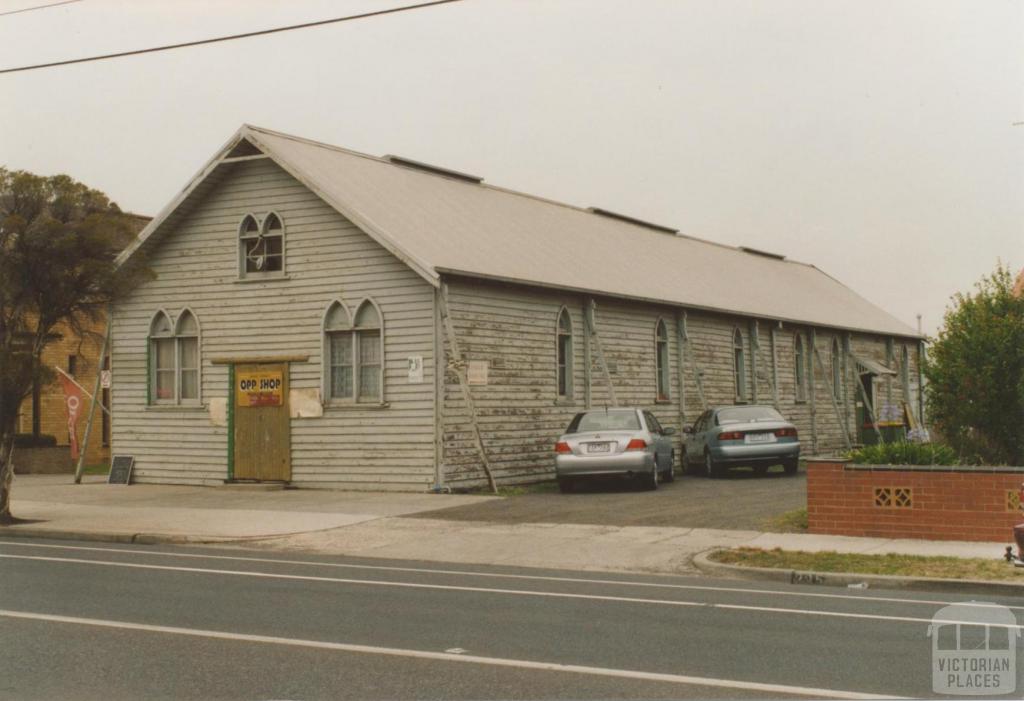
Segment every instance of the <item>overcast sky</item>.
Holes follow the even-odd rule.
[[[912,326],[921,312],[926,333],[936,330],[951,293],[968,289],[1001,260],[1017,269],[1024,265],[1024,124],[1024,67],[1024,2],[917,2],[605,0],[463,0],[455,4],[196,48],[0,76],[0,165],[45,174],[66,173],[107,193],[126,210],[155,215],[243,121],[379,155],[393,153],[481,175],[489,182],[582,206],[604,207],[722,243],[753,246],[814,264]],[[400,1],[83,0],[42,10],[0,16],[0,69],[230,34],[410,4]],[[54,0],[0,0],[1,13]]]

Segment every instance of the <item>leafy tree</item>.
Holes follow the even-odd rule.
[[[1009,270],[1000,264],[992,275],[981,278],[973,294],[956,294],[946,313],[943,327],[930,349],[925,371],[929,383],[927,401],[933,427],[967,460],[979,460],[988,464],[1024,464],[1024,298],[1013,293],[1013,279]]]
[[[123,294],[147,271],[140,261],[118,267],[114,258],[135,235],[135,218],[123,213],[107,196],[65,175],[47,177],[0,168],[0,524],[13,522],[9,504],[13,471],[12,454],[18,408],[36,383],[45,384],[53,380],[53,373],[39,361],[45,347],[59,337],[54,331],[62,325],[85,338],[88,324],[101,316],[109,303]]]

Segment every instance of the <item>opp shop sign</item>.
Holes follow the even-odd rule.
[[[283,373],[279,371],[243,371],[236,374],[236,390],[238,398],[238,406],[245,407],[283,406]]]

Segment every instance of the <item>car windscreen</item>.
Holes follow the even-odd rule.
[[[641,426],[636,411],[602,411],[576,414],[565,433],[624,430],[640,430]]]
[[[748,407],[733,407],[720,410],[717,416],[718,424],[723,425],[742,423],[766,421],[786,421],[778,411],[770,407]]]

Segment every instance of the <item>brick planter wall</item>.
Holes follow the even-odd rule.
[[[54,447],[24,448],[15,448],[14,455],[14,470],[16,474],[44,474],[73,473],[75,465],[70,456],[70,449],[66,446],[58,446]]]
[[[979,541],[1013,543],[1012,527],[1024,519],[1017,507],[1017,492],[1024,478],[1024,467],[996,467],[986,468],[931,466],[857,465],[841,459],[808,459],[807,466],[807,502],[810,533],[876,537]]]

